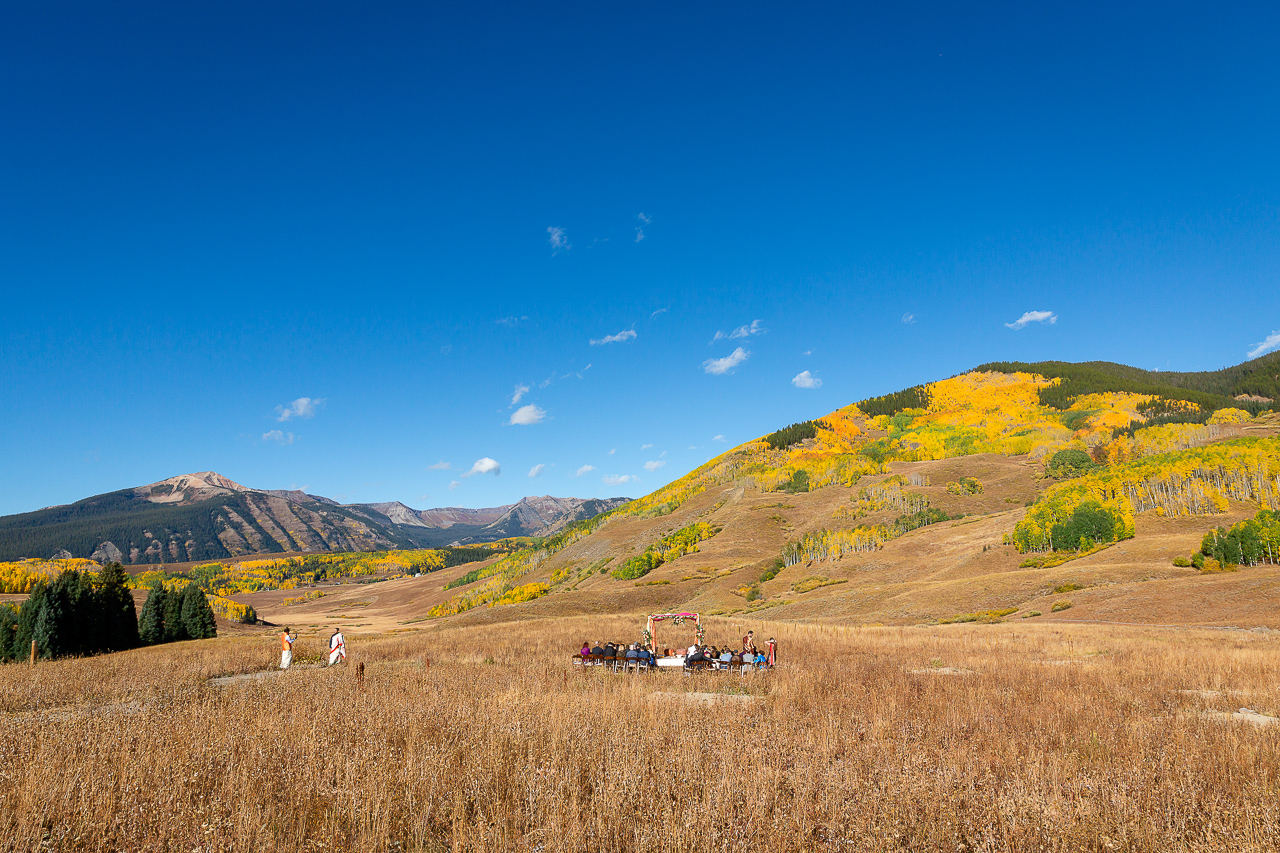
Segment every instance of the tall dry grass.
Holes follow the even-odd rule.
[[[708,640],[733,641],[747,627],[780,637],[781,665],[769,676],[626,676],[570,670],[568,655],[582,639],[631,638],[636,619],[570,619],[349,639],[352,666],[304,669],[223,687],[208,685],[209,676],[269,668],[277,658],[270,636],[201,641],[83,660],[0,667],[0,847],[25,850],[536,850],[540,851],[843,850],[1273,850],[1280,847],[1280,727],[1261,728],[1208,715],[1242,706],[1280,712],[1276,657],[1280,641],[1252,633],[1008,625],[918,629],[847,629],[709,621]],[[356,662],[367,664],[364,689],[355,684]],[[301,648],[303,658],[319,655],[318,637]]]

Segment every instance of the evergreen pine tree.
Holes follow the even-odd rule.
[[[0,606],[0,661],[7,661],[15,659],[16,655],[15,646],[15,641],[18,624],[18,609],[12,605],[4,604]]]
[[[26,660],[32,640],[35,639],[35,627],[44,609],[48,590],[44,582],[40,580],[31,590],[26,601],[22,604],[19,611],[18,628],[15,633],[14,640],[15,657],[20,660]]]
[[[137,629],[140,642],[145,645],[152,645],[166,642],[165,632],[164,615],[166,608],[166,600],[169,596],[162,583],[153,587],[143,605],[138,621]]]
[[[164,626],[164,637],[163,642],[173,642],[189,639],[182,621],[181,614],[182,592],[168,592],[164,600],[163,618]]]
[[[66,583],[59,584],[60,576],[50,586],[45,595],[43,604],[33,626],[32,637],[36,644],[38,657],[42,659],[51,659],[68,653],[66,639],[63,632],[68,606],[68,597]]]
[[[132,593],[128,586],[127,576],[120,564],[116,562],[108,562],[98,576],[97,597],[102,617],[103,635],[101,647],[109,651],[122,650],[136,647],[139,643],[138,619]]]
[[[73,570],[66,570],[58,575],[50,587],[50,601],[57,603],[52,612],[46,606],[46,614],[51,613],[57,619],[48,627],[57,640],[57,647],[49,656],[54,657],[91,654],[99,650],[98,642],[101,635],[101,622],[91,581],[88,574]]]
[[[182,593],[180,613],[182,622],[188,637],[192,639],[203,639],[216,637],[216,619],[204,593],[194,581],[186,586]]]

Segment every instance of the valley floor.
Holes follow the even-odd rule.
[[[641,627],[636,618],[579,616],[506,622],[501,628],[433,623],[380,634],[349,633],[350,663],[331,669],[319,666],[323,635],[304,635],[295,670],[276,674],[277,644],[267,631],[77,660],[0,667],[0,830],[4,849],[253,850],[779,851],[894,850],[1274,850],[1280,840],[1280,635],[1273,632],[1014,622],[1004,624],[877,628],[762,621],[761,616],[709,618],[707,641],[730,644],[749,628],[780,640],[780,666],[768,675],[619,675],[571,668],[568,655],[585,639],[632,639]]]

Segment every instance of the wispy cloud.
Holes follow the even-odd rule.
[[[669,307],[665,307],[656,310],[651,313],[650,319],[654,319],[662,314],[669,312],[670,308]]]
[[[288,445],[294,443],[295,437],[293,433],[286,433],[278,429],[274,429],[262,434],[262,441],[267,442],[274,442],[279,444]]]
[[[728,356],[717,359],[708,359],[702,363],[703,368],[706,373],[716,375],[721,375],[732,371],[750,356],[750,352],[738,347]]]
[[[589,341],[590,345],[595,346],[618,342],[625,342],[633,339],[637,337],[637,333],[633,330],[623,330],[618,333],[597,339],[592,339]]]
[[[528,473],[528,478],[536,478],[540,476],[547,465],[540,463],[533,466]]]
[[[632,482],[636,482],[639,478],[633,475],[607,475],[602,478],[602,482],[608,485],[620,485]]]
[[[616,454],[617,448],[613,448],[608,451],[608,455],[612,455],[611,456]]]
[[[650,443],[647,443],[642,445],[640,449],[643,451],[644,450],[652,448],[654,445]]]
[[[571,249],[571,245],[568,240],[566,232],[563,228],[555,226],[547,227],[547,232],[549,236],[549,242],[553,250],[553,254]]]
[[[523,315],[519,316],[511,315],[494,320],[496,324],[508,327],[514,327],[523,322],[529,320],[528,316]]]
[[[443,460],[429,466],[428,466],[427,470],[451,470],[451,464]]]
[[[510,417],[509,424],[514,425],[532,425],[542,422],[546,416],[546,411],[534,404],[529,404],[517,409]]]
[[[515,388],[510,405],[515,406],[530,390],[529,385],[519,384]]]
[[[318,410],[326,402],[326,398],[318,398],[300,397],[291,403],[276,407],[277,421],[284,422],[296,418],[308,419],[314,417]]]
[[[654,472],[667,464],[665,460],[652,460],[644,463],[643,467],[647,471]]]
[[[457,488],[461,485],[459,481],[455,480],[449,483],[448,488],[451,492]]]
[[[803,389],[815,389],[821,387],[822,380],[812,375],[808,369],[794,376],[791,381],[794,386]]]
[[[741,339],[763,333],[767,331],[761,326],[761,320],[753,320],[751,324],[740,326],[727,333],[722,331],[717,331],[712,340],[713,343],[725,339]]]
[[[711,440],[718,442],[727,443],[726,437],[722,434],[718,434]]]
[[[589,465],[590,464],[581,466],[575,473],[575,476],[579,477],[591,472],[595,470],[595,466]]]
[[[914,313],[905,313],[902,315],[901,322],[904,324],[914,324],[916,320]]]
[[[1270,335],[1248,352],[1248,358],[1253,359],[1272,351],[1280,347],[1280,331],[1273,331]]]
[[[488,457],[483,457],[475,462],[469,471],[461,475],[464,478],[491,473],[498,477],[501,473],[500,466],[496,460]]]
[[[651,217],[646,216],[643,212],[639,213],[637,218],[640,224],[634,228],[636,233],[635,240],[636,243],[643,241],[645,237],[643,227],[647,225],[652,221]]]
[[[1015,330],[1020,330],[1032,322],[1040,323],[1055,324],[1057,319],[1056,314],[1049,311],[1027,311],[1020,318],[1012,323],[1005,323],[1006,327]]]

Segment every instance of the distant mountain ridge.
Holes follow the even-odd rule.
[[[595,499],[528,497],[512,505],[477,509],[453,507],[417,510],[399,502],[342,505],[332,499],[295,490],[263,490],[246,487],[214,471],[180,475],[148,485],[92,497],[70,504],[0,518],[0,560],[34,557],[69,556],[136,564],[181,562],[290,551],[320,552],[359,551],[477,543],[515,536],[545,536],[571,523],[627,503],[629,498]]]

